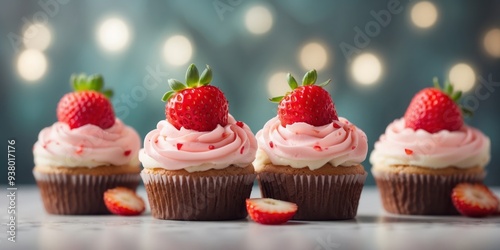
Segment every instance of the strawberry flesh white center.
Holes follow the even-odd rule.
[[[471,189],[467,190],[465,190],[464,197],[465,195],[466,199],[471,201],[476,204],[481,208],[494,206],[495,204],[494,200],[490,199],[491,198],[483,193],[483,192]]]
[[[143,209],[142,205],[140,200],[139,200],[132,194],[127,193],[123,192],[119,192],[121,193],[116,193],[114,198],[125,207],[131,208],[131,209],[135,210],[139,210],[139,211]]]

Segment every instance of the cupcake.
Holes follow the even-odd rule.
[[[360,196],[367,174],[361,163],[365,160],[367,153],[367,138],[364,132],[346,119],[338,116],[333,102],[328,92],[321,87],[330,82],[314,85],[318,74],[313,70],[306,73],[303,79],[302,86],[298,86],[296,80],[288,73],[288,83],[293,90],[282,97],[272,98],[271,101],[279,102],[278,115],[268,121],[256,136],[259,147],[254,165],[257,173],[261,192],[263,197],[288,201],[298,204],[298,210],[293,219],[298,220],[331,220],[350,219],[356,216]]]
[[[453,86],[447,82],[443,90],[435,78],[435,87],[423,89],[414,96],[403,118],[398,119],[389,124],[384,133],[376,143],[370,157],[373,175],[379,188],[384,208],[391,213],[417,215],[447,215],[458,214],[452,203],[451,196],[452,189],[460,182],[482,182],[485,175],[484,167],[490,161],[490,140],[479,130],[464,124],[462,112],[468,113],[467,109],[462,111],[458,103],[462,92],[453,92]]]
[[[183,220],[230,220],[241,219],[247,216],[245,201],[249,197],[255,177],[252,161],[256,158],[257,142],[249,127],[243,122],[235,120],[228,112],[228,103],[223,93],[217,87],[209,85],[212,78],[212,72],[208,65],[200,77],[196,66],[191,63],[186,74],[186,85],[174,79],[169,79],[168,83],[173,90],[166,93],[163,98],[166,103],[166,120],[159,121],[155,129],[148,133],[144,141],[144,148],[140,150],[139,158],[144,168],[141,173],[145,186],[152,214],[156,219]]]
[[[103,200],[103,193],[108,189],[120,186],[136,189],[139,183],[140,164],[138,160],[138,152],[140,148],[140,139],[135,130],[123,124],[121,120],[115,117],[113,109],[109,99],[113,93],[109,90],[102,91],[103,80],[100,75],[87,76],[83,75],[73,76],[71,81],[75,91],[67,94],[60,101],[57,108],[58,122],[40,131],[38,139],[33,148],[35,166],[33,172],[35,179],[40,190],[42,200],[46,211],[51,214],[74,215],[104,214],[108,212]]]

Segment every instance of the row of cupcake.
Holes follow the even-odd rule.
[[[250,194],[254,180],[258,180],[262,196],[295,203],[298,207],[294,220],[330,220],[354,218],[367,174],[361,164],[367,156],[368,144],[365,133],[345,118],[338,116],[329,93],[322,88],[329,80],[316,85],[317,72],[313,69],[305,74],[300,85],[290,73],[287,80],[291,90],[283,96],[270,99],[279,103],[277,116],[269,120],[255,136],[245,123],[234,118],[228,111],[228,103],[221,90],[211,84],[212,72],[208,66],[200,75],[195,65],[190,65],[186,73],[185,84],[171,78],[168,82],[172,90],[164,95],[166,119],[159,121],[156,128],[146,135],[142,150],[138,134],[115,117],[109,98],[111,92],[103,89],[103,77],[79,75],[71,79],[75,91],[64,96],[59,103],[57,110],[58,122],[41,131],[33,149],[35,164],[33,172],[39,187],[46,211],[53,214],[99,214],[108,212],[102,197],[107,190],[117,187],[127,187],[135,191],[142,176],[153,217],[161,219],[190,220],[221,220],[240,219],[247,216],[246,201]],[[463,113],[457,105],[460,93],[454,93],[451,84],[442,89],[438,86],[422,90],[413,99],[404,117],[391,123],[377,142],[370,158],[372,172],[379,187],[384,207],[389,212],[403,214],[457,214],[451,198],[452,189],[461,182],[481,183],[485,175],[484,168],[490,158],[490,140],[478,130],[463,124]]]

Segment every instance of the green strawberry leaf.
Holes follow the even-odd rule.
[[[305,74],[303,78],[302,83],[303,86],[314,85],[317,79],[317,74],[316,70],[313,69]]]
[[[473,115],[473,111],[467,108],[463,107],[461,107],[461,110],[464,116],[467,117],[472,117]]]
[[[100,91],[103,87],[104,83],[103,81],[103,77],[100,75],[92,75],[88,77],[87,80],[89,82],[90,88],[91,90]]]
[[[328,79],[328,80],[319,84],[317,84],[317,86],[322,87],[326,86],[327,85],[331,82],[331,79]]]
[[[458,99],[460,99],[462,95],[462,91],[458,91],[454,93],[453,93],[451,97],[453,101],[454,100],[456,102],[460,100]]]
[[[277,96],[279,97],[274,97],[269,99],[269,101],[276,103],[280,102],[284,97],[285,96]]]
[[[199,80],[199,73],[197,67],[193,64],[191,64],[188,68],[186,72],[186,83],[188,87],[194,87],[198,86]]]
[[[110,99],[112,98],[114,94],[113,90],[109,89],[105,89],[107,90],[103,90],[102,93],[104,95],[109,99]]]
[[[163,102],[167,102],[172,96],[173,95],[175,94],[175,91],[171,90],[173,91],[169,91],[164,94],[162,98],[162,100]]]
[[[288,84],[292,90],[296,89],[298,86],[298,84],[295,78],[289,73],[287,75],[287,80]]]
[[[440,85],[437,77],[434,77],[433,79],[433,83],[435,88],[441,90],[441,86]]]
[[[199,81],[200,85],[204,86],[209,85],[212,80],[212,72],[210,67],[208,66],[210,65],[206,65],[206,68],[202,73]]]
[[[168,82],[169,85],[171,89],[177,92],[178,91],[185,89],[187,87],[184,84],[177,80],[173,79],[169,79]]]
[[[452,95],[453,91],[453,85],[448,81],[446,81],[445,84],[444,88],[444,92],[448,95]]]

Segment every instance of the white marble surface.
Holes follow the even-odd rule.
[[[248,220],[221,222],[197,222],[165,221],[153,219],[149,212],[137,217],[125,217],[109,215],[103,216],[57,216],[46,214],[41,203],[36,186],[19,186],[17,197],[17,211],[18,219],[16,243],[8,242],[6,232],[7,210],[6,187],[2,187],[3,193],[0,203],[2,224],[0,242],[0,249],[43,249],[52,250],[63,249],[68,250],[91,249],[307,249],[319,250],[340,249],[500,249],[500,217],[476,219],[457,216],[443,217],[399,216],[387,214],[382,210],[377,190],[373,187],[364,187],[357,218],[353,220],[325,222],[292,222],[279,226],[264,226]],[[259,196],[258,189],[254,189],[252,196]],[[146,198],[144,189],[140,189],[139,194]],[[496,187],[495,192],[499,195],[500,189]]]

